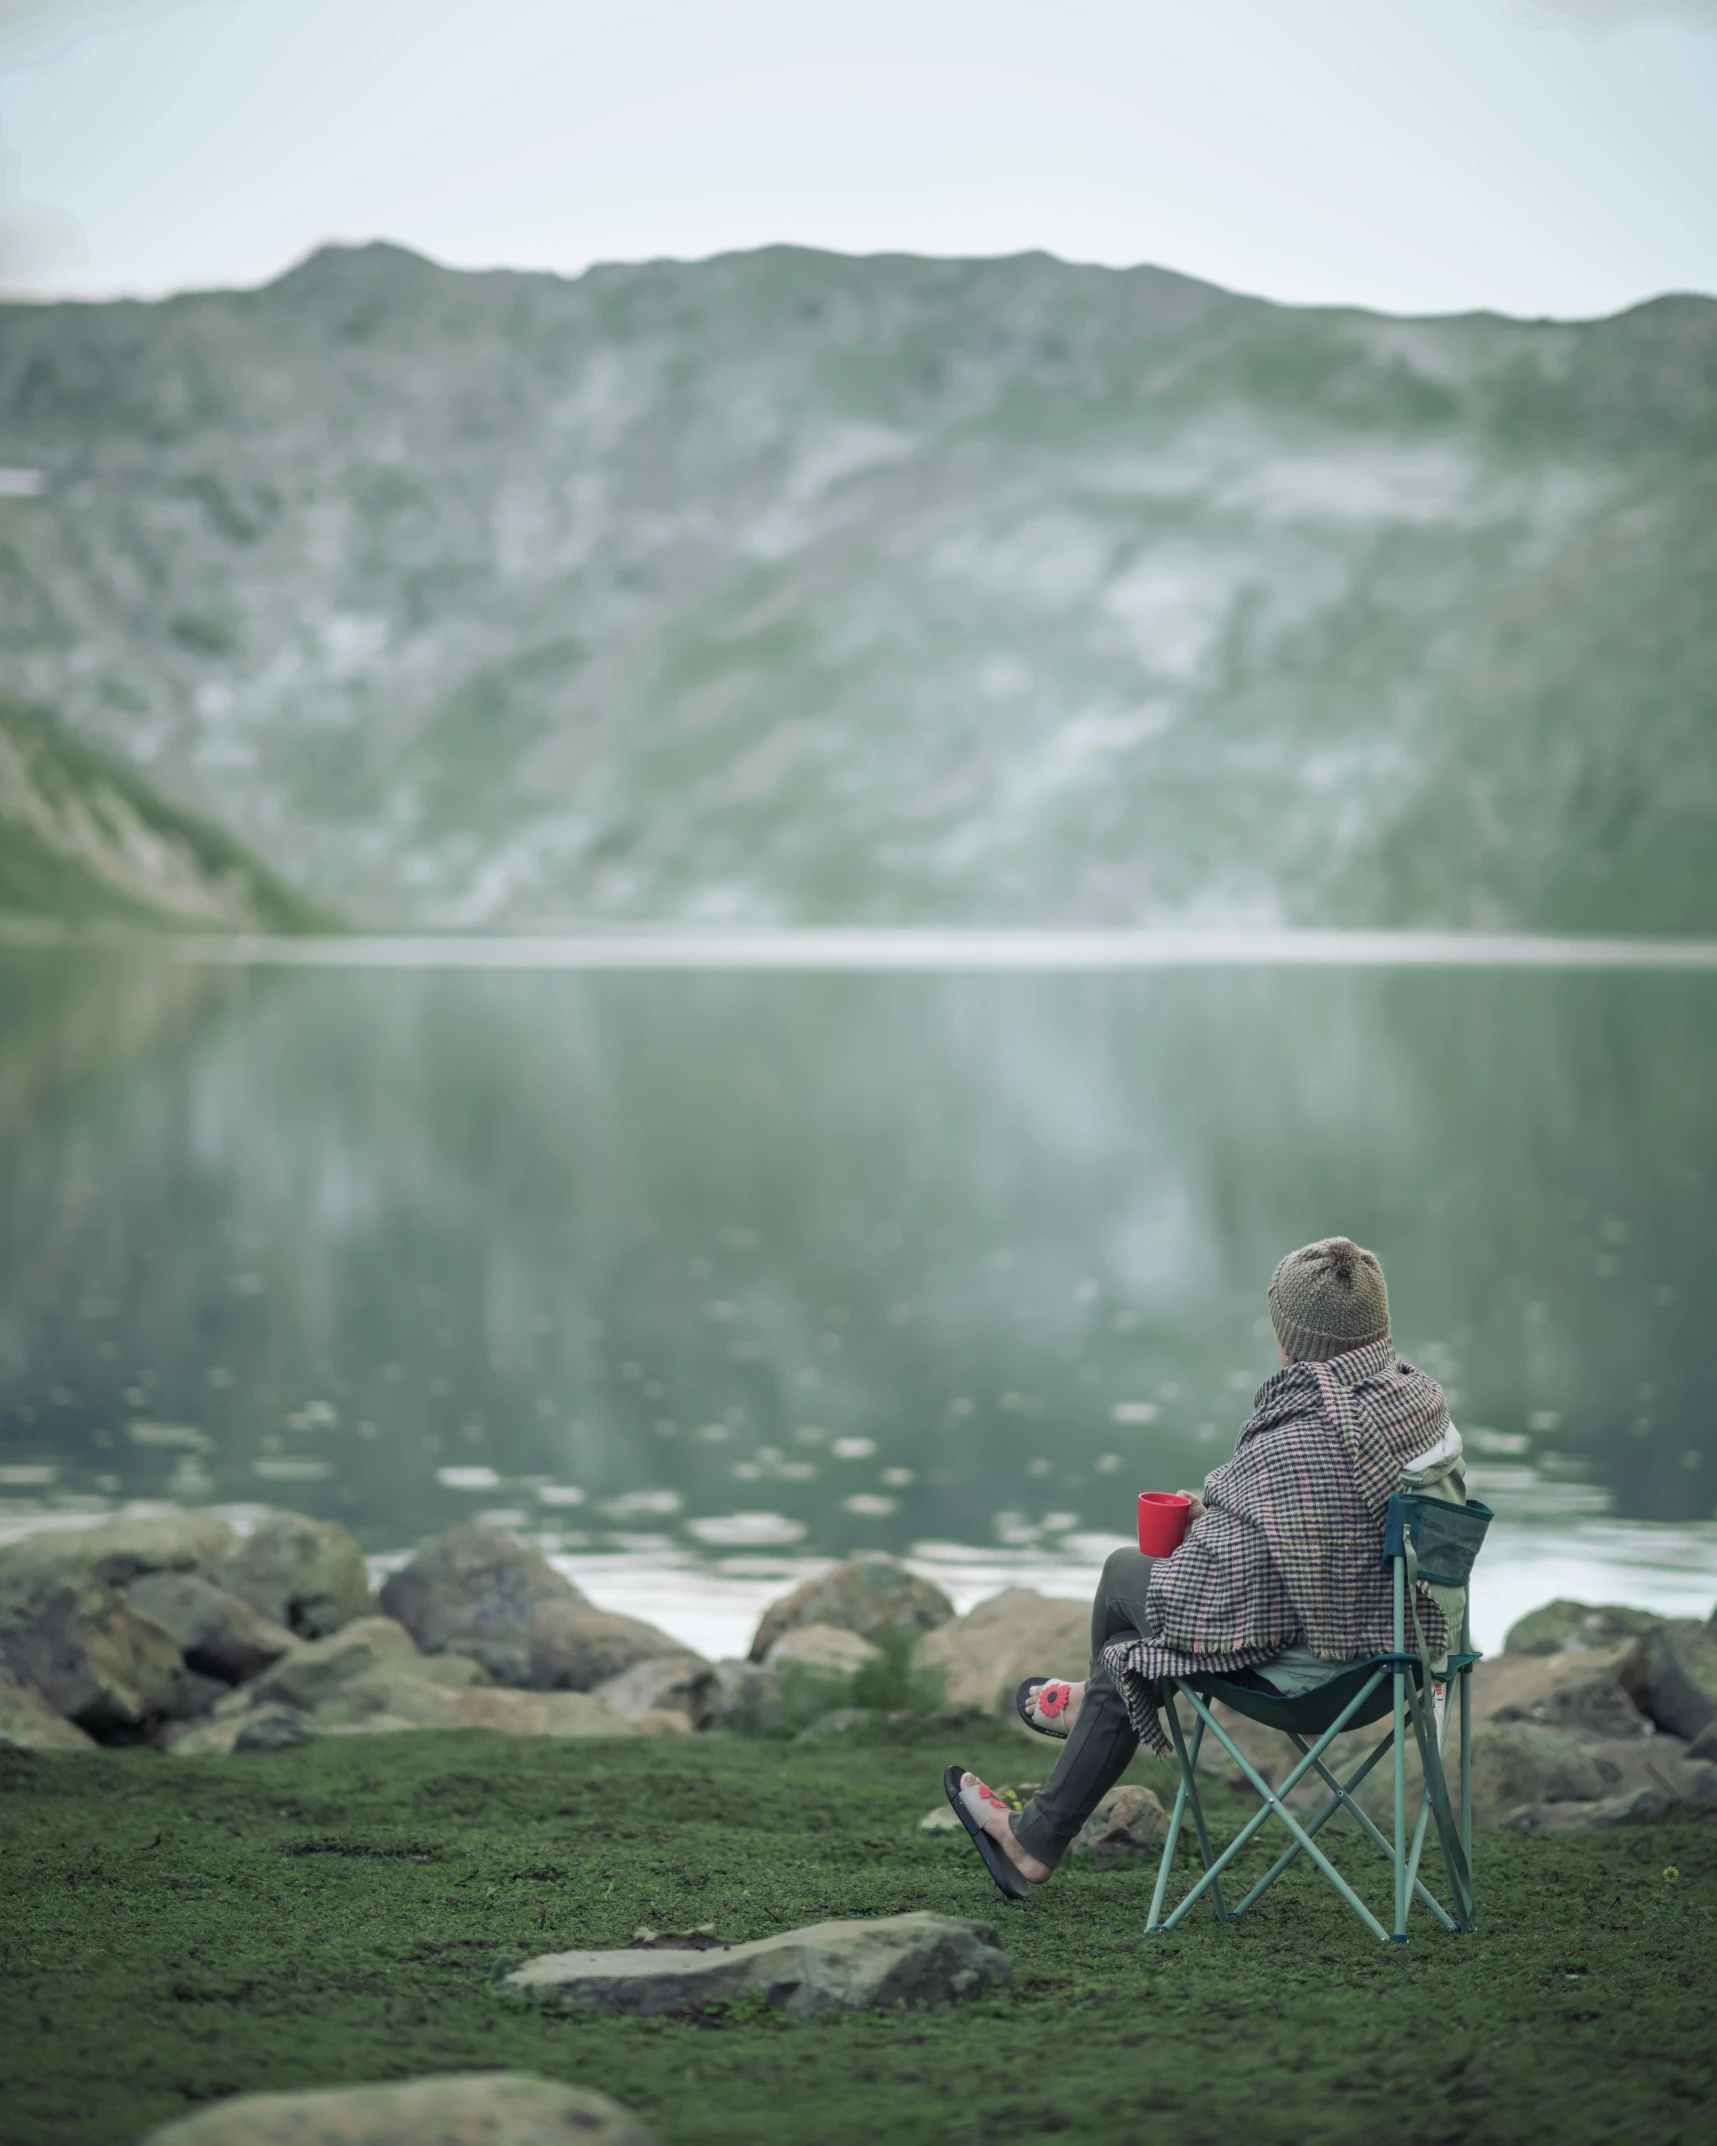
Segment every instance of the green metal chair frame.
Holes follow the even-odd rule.
[[[1470,1677],[1479,1654],[1472,1649],[1468,1614],[1444,1675],[1445,1705],[1431,1703],[1433,1677],[1417,1609],[1417,1581],[1464,1587],[1492,1513],[1476,1501],[1461,1505],[1399,1492],[1390,1499],[1381,1561],[1392,1569],[1394,1650],[1351,1665],[1308,1693],[1292,1697],[1224,1676],[1200,1675],[1166,1679],[1162,1705],[1181,1774],[1151,1904],[1148,1934],[1168,1934],[1207,1895],[1217,1922],[1244,1916],[1303,1853],[1308,1856],[1375,1937],[1386,1942],[1407,1943],[1409,1911],[1418,1902],[1449,1932],[1473,1930],[1477,1911],[1472,1879]],[[1261,1798],[1261,1806],[1220,1853],[1214,1853],[1196,1783],[1197,1760],[1208,1728]],[[1343,1811],[1391,1866],[1394,1925],[1388,1930],[1319,1847],[1317,1834]],[[1272,1788],[1217,1720],[1209,1703],[1218,1699],[1247,1718],[1285,1734],[1301,1756],[1279,1785]],[[1221,1875],[1273,1815],[1292,1837],[1289,1845],[1236,1906],[1224,1908]],[[1390,1716],[1390,1728],[1358,1766],[1341,1780],[1325,1761],[1336,1736]],[[1163,1907],[1184,1821],[1189,1812],[1205,1870],[1164,1920]],[[1393,1839],[1386,1835],[1353,1798],[1362,1781],[1393,1753]],[[1455,1708],[1446,1703],[1450,1682],[1457,1687],[1460,1727],[1459,1820],[1451,1807],[1442,1748]],[[1427,1834],[1435,1823],[1452,1905],[1445,1907],[1418,1875]],[[1305,1823],[1288,1808],[1288,1795],[1314,1771],[1332,1793]],[[1407,1827],[1406,1732],[1410,1725],[1419,1754],[1423,1781],[1410,1835]],[[1194,1711],[1190,1737],[1179,1718],[1182,1696]],[[1418,1651],[1408,1652],[1406,1626],[1410,1619]]]

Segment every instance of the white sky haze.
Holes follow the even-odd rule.
[[[326,239],[390,238],[452,264],[580,270],[595,260],[690,257],[784,240],[845,250],[991,255],[1033,248],[1112,265],[1150,261],[1287,301],[1361,303],[1393,310],[1593,315],[1672,288],[1717,292],[1717,0],[1061,0],[865,0],[94,0],[0,0],[0,286],[13,296],[142,294],[269,280]]]

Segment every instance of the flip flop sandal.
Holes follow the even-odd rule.
[[[1040,1733],[1064,1741],[1070,1733],[1069,1717],[1073,1688],[1068,1681],[1033,1677],[1023,1681],[1016,1693],[1016,1709],[1027,1726]]]
[[[999,1845],[983,1829],[966,1799],[969,1795],[1005,1812],[1009,1807],[992,1791],[979,1782],[970,1791],[962,1790],[961,1781],[965,1769],[956,1765],[948,1768],[944,1777],[944,1789],[949,1803],[976,1845],[989,1874],[1000,1891],[1009,1898],[1024,1899],[1031,1890],[1029,1883]]]

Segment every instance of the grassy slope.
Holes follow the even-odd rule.
[[[1580,2142],[1705,2140],[1717,2115],[1713,1921],[1717,1908],[1717,1826],[1688,1825],[1558,1839],[1490,1836],[1480,1843],[1481,1932],[1457,1941],[1426,1930],[1406,1949],[1380,1948],[1324,1887],[1291,1881],[1247,1924],[1146,1941],[1147,1873],[1069,1873],[1021,1909],[998,1900],[965,1847],[915,1833],[950,1755],[1009,1779],[1027,1755],[1017,1735],[988,1725],[798,1747],[729,1741],[572,1745],[432,1734],[322,1743],[228,1762],[175,1762],[144,1752],[61,1759],[1,1750],[0,2137],[12,2146],[131,2141],[150,2125],[221,2094],[476,2067],[520,2067],[602,2087],[644,2113],[669,2146],[700,2142],[1021,2140],[1070,2130],[1091,2141],[1143,2139],[1168,2124],[1180,2139]],[[669,1928],[708,1921],[738,1940],[815,1920],[926,1908],[994,1920],[1014,1964],[1011,1993],[946,2015],[900,2014],[796,2025],[767,2014],[700,2021],[589,2021],[511,2009],[490,1993],[494,1971],[534,1951],[622,1942],[639,1921]]]
[[[0,732],[26,766],[33,789],[55,810],[62,831],[74,814],[118,841],[106,802],[111,800],[178,855],[187,874],[204,885],[228,915],[223,919],[190,916],[147,903],[103,874],[100,842],[83,849],[45,838],[36,825],[0,812],[0,915],[74,923],[112,922],[235,923],[288,933],[331,929],[330,914],[305,901],[222,828],[157,793],[131,769],[75,738],[44,712],[0,692]]]

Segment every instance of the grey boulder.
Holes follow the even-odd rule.
[[[186,1575],[226,1554],[236,1539],[230,1526],[206,1512],[184,1511],[135,1516],[123,1515],[90,1525],[41,1530],[0,1548],[0,1666],[40,1696],[55,1713],[102,1738],[136,1737],[182,1709],[187,1694],[183,1665],[170,1633],[119,1591],[145,1576]]]
[[[521,1686],[531,1682],[531,1624],[538,1606],[549,1602],[584,1603],[586,1598],[519,1534],[478,1523],[465,1523],[423,1543],[405,1565],[386,1580],[380,1597],[383,1612],[405,1627],[424,1653],[459,1653],[476,1662],[498,1683]]]
[[[1712,1624],[1679,1618],[1661,1623],[1639,1641],[1620,1672],[1620,1682],[1636,1705],[1660,1729],[1694,1743],[1717,1718],[1717,1633]]]
[[[296,1717],[306,1735],[375,1734],[414,1728],[476,1728],[509,1734],[578,1737],[686,1733],[690,1727],[682,1714],[654,1711],[624,1719],[589,1693],[531,1693],[488,1685],[476,1663],[461,1655],[423,1656],[403,1627],[383,1616],[356,1620],[328,1638],[300,1643],[257,1679],[226,1694],[206,1720],[170,1737],[169,1748],[178,1756],[220,1755],[238,1749],[272,1748],[292,1739],[281,1717]]]
[[[58,1713],[34,1685],[0,1668],[0,1746],[29,1749],[60,1750],[89,1750],[95,1748],[93,1738]]]
[[[284,1706],[274,1705],[259,1708],[245,1715],[233,1735],[231,1750],[238,1753],[265,1752],[285,1748],[307,1741],[313,1732],[303,1715]]]
[[[1614,1604],[1595,1605],[1560,1598],[1525,1615],[1508,1630],[1503,1647],[1504,1654],[1549,1655],[1570,1650],[1611,1648],[1620,1642],[1632,1642],[1665,1620],[1652,1613]]]
[[[654,2146],[652,2135],[626,2110],[603,2094],[520,2073],[484,2072],[314,2091],[240,2096],[151,2132],[142,2146],[573,2146]]]
[[[531,1960],[504,1978],[502,1990],[527,2000],[577,2011],[653,2016],[758,1998],[795,2018],[908,2004],[941,2007],[1007,1983],[1011,1970],[994,1928],[984,1923],[922,1912],[866,1921],[832,1921],[745,1944],[700,1950],[628,1948],[547,1955]]]
[[[1013,1703],[1018,1684],[1030,1675],[1084,1679],[1089,1668],[1091,1611],[1088,1602],[1047,1598],[1031,1589],[1009,1588],[977,1604],[971,1611],[929,1633],[916,1651],[919,1667],[943,1673],[945,1705],[996,1713],[1036,1742],[1034,1733],[1020,1721]]]
[[[781,1734],[789,1724],[791,1712],[784,1674],[738,1659],[724,1659],[713,1665],[715,1681],[713,1727],[748,1736],[771,1736]]]
[[[362,1549],[346,1528],[289,1511],[270,1514],[208,1576],[247,1603],[258,1615],[304,1639],[325,1638],[355,1619],[372,1614],[375,1608]]]
[[[36,1690],[57,1713],[102,1739],[141,1735],[177,1710],[185,1674],[178,1648],[164,1628],[130,1608],[117,1590],[99,1580],[14,1573],[0,1573],[0,1667]]]
[[[1703,1763],[1667,1750],[1655,1753],[1644,1777],[1636,1775],[1606,1797],[1587,1802],[1548,1802],[1523,1805],[1502,1819],[1503,1826],[1518,1831],[1601,1829],[1717,1812],[1717,1764]]]
[[[142,1514],[121,1514],[86,1525],[36,1531],[0,1549],[0,1585],[23,1582],[122,1585],[147,1572],[211,1569],[233,1550],[238,1538],[229,1523],[197,1508]]]
[[[1508,1652],[1480,1664],[1474,1678],[1473,1705],[1476,1723],[1533,1723],[1609,1738],[1649,1737],[1653,1730],[1623,1683],[1623,1673],[1632,1654],[1629,1641],[1601,1646],[1573,1648],[1551,1654]]]
[[[649,1657],[595,1686],[592,1695],[623,1718],[634,1718],[647,1712],[658,1711],[682,1714],[695,1731],[709,1727],[716,1715],[719,1690],[715,1671],[700,1659],[686,1654]]]
[[[662,1631],[644,1621],[598,1609],[574,1590],[568,1599],[549,1599],[538,1604],[531,1618],[525,1640],[525,1674],[515,1677],[497,1677],[497,1681],[525,1683],[537,1691],[592,1692],[639,1666],[674,1656],[691,1663],[700,1660]]]
[[[1656,1823],[1673,1814],[1675,1800],[1659,1787],[1647,1784],[1597,1801],[1537,1803],[1521,1806],[1499,1821],[1504,1829],[1524,1832],[1598,1830],[1633,1824]]]
[[[941,1589],[911,1573],[900,1561],[879,1553],[864,1553],[803,1584],[765,1611],[750,1649],[750,1660],[761,1664],[782,1635],[806,1625],[835,1626],[877,1644],[889,1638],[911,1640],[948,1622],[954,1616],[953,1605]]]
[[[186,1668],[182,1673],[179,1690],[169,1718],[176,1723],[198,1721],[209,1715],[220,1702],[227,1698],[232,1688],[227,1682]]]
[[[771,1642],[763,1666],[774,1670],[806,1673],[840,1682],[847,1681],[861,1669],[880,1658],[881,1649],[857,1633],[846,1628],[825,1623],[813,1623],[796,1626]]]
[[[1475,1730],[1472,1763],[1473,1809],[1480,1823],[1498,1822],[1524,1805],[1600,1801],[1643,1782],[1656,1755],[1656,1745],[1632,1739],[1606,1739],[1533,1724],[1492,1723]]]
[[[429,1659],[418,1654],[405,1630],[383,1617],[356,1620],[325,1639],[300,1643],[233,1701],[256,1708],[281,1707],[315,1719],[324,1727],[348,1725],[378,1714],[416,1720],[416,1711],[401,1697],[404,1690],[416,1697],[419,1686],[458,1689],[480,1681],[480,1671],[465,1659]],[[432,1706],[427,1720],[438,1723],[441,1712]]]
[[[194,1571],[166,1570],[145,1573],[124,1588],[127,1605],[165,1629],[176,1643],[190,1671],[229,1686],[258,1675],[296,1644],[291,1630],[260,1615],[249,1603]]]
[[[1077,1860],[1088,1856],[1096,1870],[1156,1864],[1169,1819],[1157,1794],[1141,1784],[1123,1784],[1104,1797],[1073,1842],[1071,1852]]]

